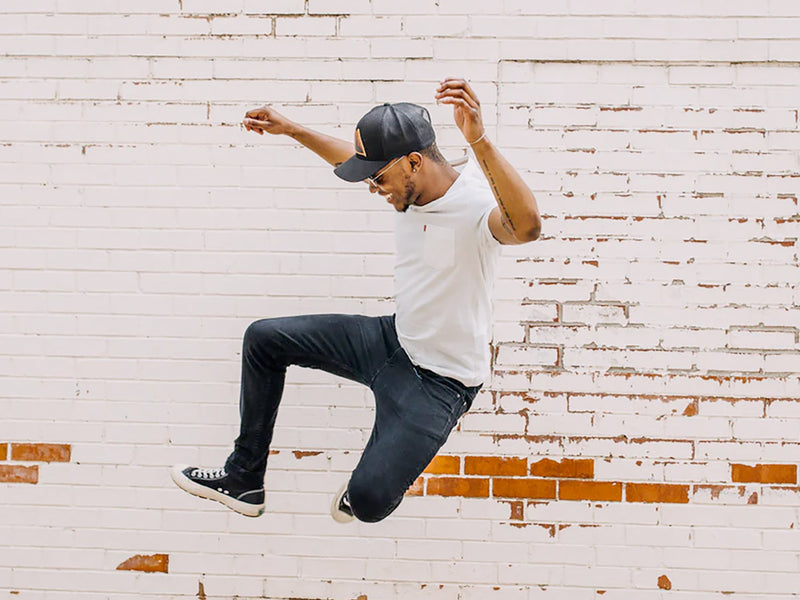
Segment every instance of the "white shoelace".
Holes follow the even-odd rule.
[[[208,480],[219,479],[226,476],[226,472],[224,468],[209,469],[203,468],[196,468],[191,472],[191,476],[195,478]]]

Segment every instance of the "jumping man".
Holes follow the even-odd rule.
[[[252,323],[244,334],[240,399],[241,432],[223,468],[208,469],[181,465],[173,467],[170,474],[177,485],[191,494],[220,502],[246,516],[260,516],[265,509],[264,475],[287,366],[295,365],[323,370],[369,386],[375,397],[375,419],[371,435],[358,464],[333,501],[331,515],[338,521],[380,522],[397,508],[405,493],[443,445],[459,418],[467,411],[488,374],[491,321],[491,291],[501,245],[528,243],[538,238],[541,222],[534,194],[485,133],[479,100],[468,81],[447,78],[436,88],[436,101],[453,106],[455,122],[474,154],[460,172],[440,155],[427,109],[408,103],[376,105],[357,124],[353,144],[298,125],[268,106],[246,112],[244,127],[250,132],[288,135],[332,165],[337,176],[348,182],[367,182],[370,192],[380,194],[397,212],[395,226],[396,260],[394,270],[396,314],[378,317],[356,315],[324,314],[265,319]]]

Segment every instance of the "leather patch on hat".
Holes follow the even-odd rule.
[[[360,156],[367,157],[363,142],[362,137],[361,139],[360,129],[356,129],[355,136],[355,142],[356,154]]]

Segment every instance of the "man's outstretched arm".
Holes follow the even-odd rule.
[[[491,212],[489,219],[489,228],[494,237],[503,244],[521,244],[536,240],[541,231],[541,220],[536,200],[532,192],[515,169],[485,135],[478,98],[467,81],[460,79],[445,79],[437,89],[436,98],[440,103],[453,105],[456,124],[472,148],[479,163],[492,188],[498,207]]]
[[[253,131],[261,135],[265,132],[276,135],[287,135],[314,152],[334,167],[339,165],[351,157],[355,151],[352,143],[324,134],[298,124],[285,117],[270,106],[263,107],[251,110],[246,113],[243,124],[248,131]]]

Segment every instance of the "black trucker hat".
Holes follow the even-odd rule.
[[[355,133],[356,154],[336,168],[333,172],[344,181],[357,182],[371,176],[394,159],[430,146],[436,140],[429,113],[424,107],[409,103],[386,103],[373,108],[358,121]]]

